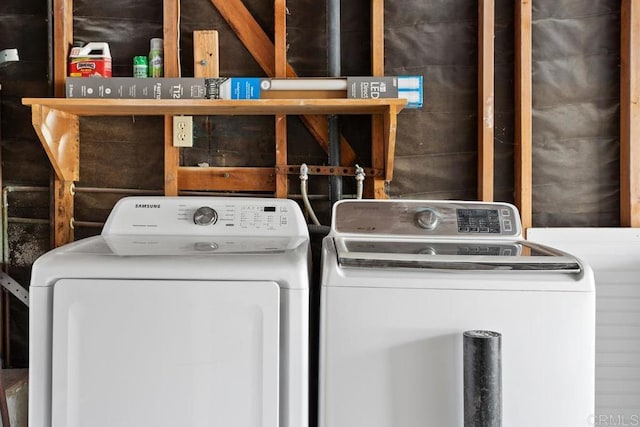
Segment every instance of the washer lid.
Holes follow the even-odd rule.
[[[334,237],[339,265],[347,267],[439,269],[443,270],[508,271],[520,270],[525,271],[533,271],[579,273],[582,269],[578,260],[569,254],[544,246],[522,241],[442,241],[387,239],[383,240],[342,237]]]

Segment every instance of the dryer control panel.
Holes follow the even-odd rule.
[[[120,200],[113,209],[104,227],[102,235],[124,234],[129,235],[170,235],[263,236],[278,236],[287,237],[307,235],[307,227],[299,205],[291,200],[283,199],[226,197],[129,197]]]
[[[453,237],[480,239],[512,237],[520,237],[522,232],[519,215],[515,206],[505,203],[495,203],[451,201],[383,200],[350,200],[338,202],[334,207],[332,228],[336,233],[353,234],[409,236],[427,236],[449,238]]]

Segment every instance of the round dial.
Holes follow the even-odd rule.
[[[439,218],[435,210],[431,209],[426,209],[416,212],[414,218],[416,223],[419,227],[427,230],[431,230],[435,229],[439,221]]]
[[[216,224],[218,217],[217,211],[212,208],[207,206],[199,207],[195,212],[193,216],[194,223],[198,225],[203,225],[203,226]]]

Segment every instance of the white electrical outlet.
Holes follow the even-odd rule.
[[[173,116],[173,147],[193,147],[193,116]]]

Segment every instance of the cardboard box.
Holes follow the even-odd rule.
[[[422,108],[423,96],[422,76],[386,76],[380,77],[309,78],[282,79],[249,77],[195,78],[135,78],[131,77],[101,78],[66,78],[66,97],[71,98],[112,98],[135,99],[212,99],[233,100],[311,98],[343,98],[361,99],[404,98],[408,100],[407,108]]]
[[[66,98],[104,98],[127,99],[204,99],[208,97],[206,79],[202,78],[139,78],[127,77],[105,78],[77,78],[67,77],[66,82]]]
[[[406,98],[408,101],[406,108],[421,108],[423,104],[423,80],[422,76],[385,76],[383,77],[347,77],[347,97],[354,99]]]

